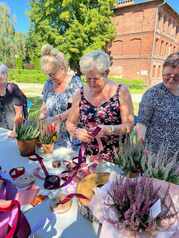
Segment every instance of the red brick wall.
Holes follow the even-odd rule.
[[[144,79],[147,83],[152,84],[156,81],[161,79],[162,65],[166,56],[173,52],[177,51],[179,39],[179,30],[176,30],[179,25],[177,17],[170,9],[165,6],[158,10],[158,5],[154,1],[152,4],[136,5],[120,8],[116,12],[113,22],[116,27],[117,34],[115,39],[112,43],[110,50],[113,58],[113,64],[111,68],[111,74],[132,79],[140,78]]]

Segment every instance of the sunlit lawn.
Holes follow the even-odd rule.
[[[33,117],[37,116],[39,112],[40,106],[42,102],[41,97],[42,89],[46,79],[46,76],[39,70],[29,70],[25,69],[19,70],[11,69],[9,73],[9,80],[19,84],[20,87],[24,92],[28,98],[32,102],[32,106],[30,109],[30,116]],[[116,76],[117,77],[111,77],[112,80],[119,84],[121,83],[127,85],[129,89],[131,94],[135,95],[133,102],[135,115],[136,114],[138,113],[138,109],[139,99],[137,98],[136,100],[136,95],[137,97],[143,94],[146,89],[146,87],[143,81],[138,79],[130,80],[121,78]],[[83,76],[82,79],[84,81]]]

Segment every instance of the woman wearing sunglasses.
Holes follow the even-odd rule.
[[[76,91],[78,89],[82,86],[81,82],[80,77],[76,75],[72,75],[69,70],[68,64],[64,57],[64,54],[51,46],[52,45],[46,45],[42,47],[41,67],[43,72],[48,75],[48,79],[45,84],[42,92],[43,96],[43,103],[40,112],[40,119],[46,119],[50,122],[55,122],[60,126],[59,133],[59,139],[58,144],[64,146],[65,146],[75,143],[74,141],[71,141],[68,133],[65,128],[65,122],[69,113],[70,105],[71,107],[72,98]]]

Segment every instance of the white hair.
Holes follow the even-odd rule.
[[[0,76],[7,76],[8,72],[8,67],[4,64],[0,64]]]
[[[48,45],[44,45],[41,50],[41,67],[43,72],[47,74],[54,73],[56,73],[57,72],[59,68],[64,68],[67,72],[68,68],[68,64],[67,61],[66,61],[63,53],[59,51],[51,45],[47,44]]]
[[[109,70],[111,64],[110,60],[109,55],[104,52],[105,51],[100,50],[96,50],[96,51],[91,52],[83,56],[80,60],[80,69],[82,73],[82,74],[86,75],[89,71],[91,71],[95,69],[101,74],[103,74],[108,70]]]

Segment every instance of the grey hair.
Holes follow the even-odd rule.
[[[0,67],[0,75],[3,76],[7,75],[8,73],[8,68],[5,64],[1,64]]]
[[[47,44],[43,46],[41,50],[41,67],[43,72],[47,74],[54,73],[56,73],[57,72],[59,68],[64,68],[67,72],[68,68],[68,64],[67,61],[66,61],[63,53],[59,51],[51,45]]]
[[[91,71],[95,68],[100,74],[104,74],[107,70],[109,70],[111,64],[110,60],[109,55],[104,52],[105,51],[100,50],[96,50],[96,51],[91,52],[83,56],[80,60],[80,69],[82,73],[82,74],[86,75],[89,71]]]

